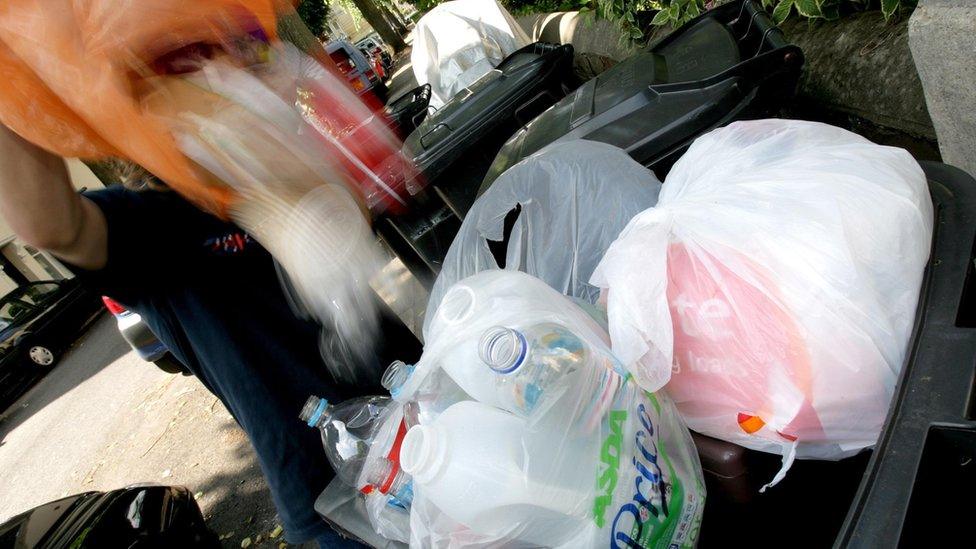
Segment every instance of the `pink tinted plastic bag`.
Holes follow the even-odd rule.
[[[603,289],[614,351],[648,391],[666,386],[692,430],[758,450],[784,454],[784,472],[793,458],[841,459],[873,445],[883,423],[909,339],[932,234],[932,205],[922,170],[906,151],[875,145],[845,130],[817,123],[783,120],[739,122],[700,137],[668,174],[657,206],[635,216],[607,252],[590,281]]]

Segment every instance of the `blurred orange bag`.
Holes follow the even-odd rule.
[[[233,191],[206,180],[178,149],[167,127],[140,107],[140,83],[154,74],[153,62],[168,53],[192,44],[225,44],[246,33],[260,33],[273,40],[277,35],[278,13],[292,8],[275,0],[3,0],[0,9],[0,121],[31,142],[62,156],[95,159],[115,156],[138,163],[202,207],[225,216]]]

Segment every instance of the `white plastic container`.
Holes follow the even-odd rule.
[[[478,402],[466,401],[451,406],[430,425],[417,425],[408,432],[401,449],[401,467],[413,477],[416,489],[452,519],[480,534],[505,539],[514,539],[533,546],[552,546],[562,544],[581,534],[586,527],[594,483],[593,471],[576,467],[573,460],[559,459],[552,453],[569,451],[564,441],[546,441],[545,432],[526,433],[526,422],[514,415]]]

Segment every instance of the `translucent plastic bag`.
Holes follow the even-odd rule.
[[[700,137],[668,174],[657,206],[637,215],[611,246],[591,280],[605,289],[613,349],[643,387],[653,391],[664,385],[692,430],[755,449],[784,455],[784,473],[794,458],[842,459],[874,444],[883,424],[910,335],[932,235],[932,206],[924,174],[905,150],[879,146],[845,130],[817,123],[782,120],[738,122]]]
[[[431,84],[431,107],[439,108],[447,102],[458,92],[464,89],[492,70],[508,55],[532,42],[511,15],[495,0],[455,0],[438,5],[425,14],[418,22],[415,29],[411,55],[411,63],[418,84]]]
[[[520,162],[502,174],[471,208],[447,254],[430,295],[424,329],[425,337],[445,291],[460,280],[484,270],[497,269],[498,265],[488,246],[488,241],[502,241],[505,216],[518,205],[521,210],[512,230],[506,256],[505,268],[525,272],[541,279],[560,293],[595,304],[600,289],[589,284],[589,278],[608,247],[634,215],[656,204],[661,185],[654,174],[631,159],[623,150],[603,143],[577,140],[554,144]]]
[[[471,396],[426,416],[408,431],[400,450],[400,465],[412,476],[411,543],[413,547],[595,547],[612,543],[640,547],[692,547],[696,541],[704,504],[704,486],[695,446],[669,398],[648,393],[623,376],[623,369],[610,352],[606,330],[571,301],[537,279],[520,272],[493,270],[466,278],[448,290],[433,322],[423,355],[394,397],[405,402],[446,376]],[[509,358],[514,368],[495,369]]]
[[[365,495],[365,507],[370,524],[379,535],[387,539],[403,543],[410,543],[410,515],[409,510],[405,509],[401,503],[389,495],[377,491]]]

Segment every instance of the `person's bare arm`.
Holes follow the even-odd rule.
[[[4,126],[0,125],[0,216],[22,240],[31,245],[45,250],[72,264],[85,269],[96,270],[106,266],[108,253],[107,226],[101,211],[95,204],[79,195],[72,186],[63,160],[26,141]]]

